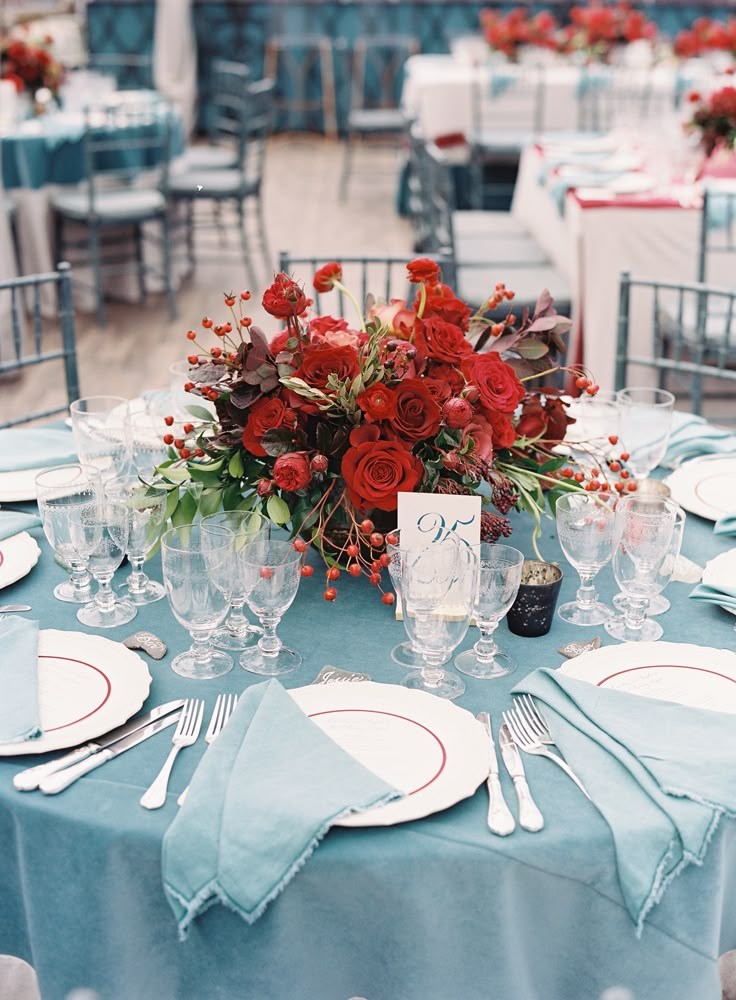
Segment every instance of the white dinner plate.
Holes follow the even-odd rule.
[[[732,588],[736,587],[736,547],[720,554],[707,562],[704,568],[702,576],[702,583],[718,589]],[[736,616],[736,608],[725,605],[720,606]]]
[[[702,456],[684,463],[672,472],[664,481],[669,486],[672,498],[687,511],[714,522],[734,510],[736,503],[736,455]]]
[[[561,673],[604,687],[648,697],[721,712],[736,713],[736,653],[729,650],[685,644],[658,641],[627,643],[602,647],[573,658],[559,668]]]
[[[367,681],[318,685],[296,689],[289,692],[303,711],[340,746],[378,776],[405,793],[404,798],[343,819],[338,825],[356,827],[390,825],[420,818],[444,809],[473,794],[489,773],[489,746],[484,729],[471,713],[448,701],[420,691]]]
[[[27,575],[36,564],[41,554],[41,550],[36,541],[26,532],[21,532],[0,541],[0,589],[6,587]]]
[[[0,744],[0,756],[41,753],[75,746],[90,740],[122,724],[140,709],[149,694],[151,677],[147,666],[140,656],[118,642],[96,635],[47,629],[39,632],[38,676],[40,721],[43,733],[39,738],[10,744]]]
[[[646,174],[633,172],[625,174],[605,184],[606,189],[616,194],[627,194],[651,191],[654,186],[654,180]]]
[[[37,495],[35,479],[46,468],[50,468],[55,466],[44,466],[36,468],[10,471],[0,473],[0,503],[7,502],[14,502],[35,500]]]

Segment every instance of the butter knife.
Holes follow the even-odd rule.
[[[499,729],[499,746],[504,763],[509,774],[513,779],[519,806],[519,824],[528,831],[537,832],[543,828],[544,824],[543,816],[533,800],[526,780],[523,765],[519,751],[505,723]]]
[[[161,705],[149,711],[136,716],[116,728],[56,759],[18,772],[13,779],[14,786],[17,790],[28,791],[38,788],[44,778],[84,760],[132,733],[182,707],[185,699],[179,699]]]
[[[488,712],[481,712],[475,717],[483,726],[487,733],[489,745],[489,775],[486,782],[489,796],[489,804],[487,821],[489,829],[500,836],[507,836],[515,830],[515,821],[504,799],[499,777],[499,770],[493,737],[490,716]]]

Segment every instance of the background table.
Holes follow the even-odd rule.
[[[171,734],[160,735],[99,769],[56,797],[15,792],[11,777],[33,757],[0,759],[0,951],[24,957],[36,967],[44,1000],[62,1000],[72,987],[92,987],[106,1000],[256,997],[260,1000],[344,1000],[356,994],[374,1000],[487,1000],[492,997],[596,1000],[605,988],[625,984],[639,1000],[719,1000],[717,955],[736,946],[736,910],[725,902],[736,892],[736,823],[723,819],[703,866],[684,870],[653,909],[638,942],[617,885],[609,827],[573,784],[549,762],[525,758],[529,782],[548,823],[540,835],[519,830],[504,840],[486,831],[486,787],[455,807],[414,823],[378,829],[333,830],[283,893],[252,928],[218,904],[196,921],[188,941],[180,943],[161,886],[161,839],[176,810],[175,798],[187,783],[204,747],[203,742],[179,756],[165,808],[151,814],[137,804],[168,752]],[[319,572],[303,584],[280,629],[283,639],[305,654],[302,669],[282,679],[288,688],[310,683],[324,664],[363,670],[376,680],[396,684],[404,671],[390,661],[389,651],[405,632],[369,585],[344,578],[335,605],[323,601]],[[235,667],[228,676],[207,682],[186,681],[169,670],[169,658],[187,645],[187,636],[163,602],[142,608],[133,624],[105,633],[117,640],[145,627],[164,637],[171,650],[164,661],[149,663],[153,679],[150,706],[180,695],[205,697],[208,715],[219,691],[237,692],[262,680]],[[556,618],[548,637],[525,640],[499,628],[499,643],[522,664],[516,675],[491,683],[472,679],[458,703],[474,712],[489,708],[497,729],[512,686],[527,670],[560,664],[559,645],[600,631],[576,629]],[[666,639],[734,648],[733,615],[688,600],[690,585],[675,582],[667,589],[673,609],[661,618]],[[71,607],[53,600],[51,587],[63,577],[39,529],[33,531],[44,552],[32,574],[2,592],[2,599],[29,603],[43,626],[82,631]],[[713,534],[711,524],[689,515],[683,553],[702,562],[734,544]],[[546,559],[561,558],[553,522],[545,521],[541,545]],[[528,523],[517,518],[512,542],[530,555]],[[599,576],[600,590],[609,601],[615,589],[609,566]],[[567,564],[561,600],[572,598],[578,581]],[[510,804],[514,793],[505,773],[501,778]],[[469,647],[478,634],[472,629],[461,649]]]

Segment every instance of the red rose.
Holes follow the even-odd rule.
[[[367,442],[378,441],[381,435],[380,429],[374,424],[364,422],[351,430],[349,437],[350,445],[355,447]]]
[[[567,404],[563,400],[558,397],[548,397],[545,402],[545,409],[547,416],[546,441],[555,442],[561,442],[565,436],[567,428],[569,424],[575,422],[574,418],[570,417],[567,412]]]
[[[520,418],[516,426],[517,434],[529,438],[537,438],[545,433],[547,426],[547,414],[540,400],[536,397],[529,397],[524,402]]]
[[[490,464],[493,457],[494,445],[502,446],[497,442],[493,425],[484,413],[478,412],[473,415],[472,420],[464,426],[462,440],[464,445],[468,438],[472,438],[474,445],[473,456]]]
[[[437,281],[440,271],[439,265],[434,261],[425,257],[412,260],[407,265],[408,278],[411,283],[432,283]]]
[[[444,382],[447,386],[449,390],[449,394],[457,395],[465,388],[465,379],[460,371],[455,367],[447,364],[434,362],[430,361],[427,370],[427,375],[428,379],[435,379]]]
[[[462,360],[461,369],[468,379],[475,384],[479,392],[481,402],[490,410],[495,410],[505,413],[512,414],[525,395],[525,390],[511,366],[504,362],[495,351],[481,354],[471,354]]]
[[[243,430],[242,438],[243,446],[254,455],[262,456],[267,454],[260,444],[260,440],[267,430],[283,426],[287,409],[283,401],[276,396],[260,397],[249,410],[247,423]]]
[[[273,481],[279,488],[288,492],[294,492],[305,487],[310,483],[312,476],[309,466],[309,459],[306,452],[291,452],[279,456],[274,463],[273,472]]]
[[[396,402],[396,414],[390,421],[391,427],[401,437],[410,441],[432,439],[439,429],[441,420],[441,411],[430,389],[426,387],[421,379],[409,378],[399,383],[395,390]]]
[[[473,410],[470,404],[464,399],[457,397],[452,397],[445,402],[442,411],[443,418],[449,427],[455,429],[464,427],[469,423],[473,416]]]
[[[365,415],[365,419],[369,421],[378,421],[392,418],[396,411],[396,400],[394,391],[382,383],[376,383],[357,396],[356,402]]]
[[[494,410],[492,411],[483,411],[483,416],[489,421],[492,428],[493,442],[496,449],[501,448],[508,448],[513,445],[517,437],[517,433],[509,415]]]
[[[389,441],[367,441],[355,447],[350,447],[342,457],[341,470],[351,502],[359,511],[377,508],[388,511],[397,509],[397,492],[412,492],[419,483],[423,474],[423,465],[402,443]]]
[[[425,320],[430,316],[437,316],[460,327],[464,331],[468,329],[468,323],[471,312],[470,308],[465,302],[456,298],[451,288],[443,284],[439,284],[427,290],[427,296],[423,316]]]
[[[281,271],[275,278],[274,282],[264,293],[262,303],[264,309],[270,314],[277,318],[284,319],[297,316],[303,312],[307,305],[307,299],[301,286]]]
[[[318,293],[325,293],[331,290],[336,283],[342,282],[342,266],[337,262],[330,262],[317,270],[313,280],[313,286]]]
[[[452,365],[458,364],[464,356],[473,351],[472,345],[467,341],[460,327],[443,319],[439,316],[430,316],[418,325],[415,334],[415,345],[429,358]]]
[[[449,399],[452,394],[448,385],[443,381],[437,378],[423,378],[423,383],[430,392],[440,407]]]
[[[275,335],[270,342],[270,352],[274,357],[282,351],[286,349],[286,343],[292,336],[289,330],[285,330],[280,333]]]
[[[302,363],[294,373],[295,377],[300,378],[310,386],[325,391],[329,375],[336,375],[339,381],[343,382],[355,378],[360,372],[360,367],[358,353],[353,347],[348,346],[310,345],[304,352]]]

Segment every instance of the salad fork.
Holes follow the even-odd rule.
[[[144,808],[151,809],[160,808],[166,800],[169,777],[175,760],[179,752],[183,747],[191,745],[196,741],[200,731],[204,707],[204,700],[188,699],[184,706],[176,729],[172,738],[173,746],[161,770],[155,780],[140,799],[140,803]]]
[[[217,697],[213,711],[205,736],[205,740],[207,744],[211,744],[219,734],[236,706],[238,701],[238,695],[229,695],[225,696],[221,694]],[[177,804],[181,806],[186,798],[189,786],[187,786],[182,792],[177,800]]]
[[[561,757],[551,752],[532,731],[517,706],[510,710],[502,713],[504,721],[508,727],[515,742],[524,752],[534,755],[544,756],[556,763],[576,784],[587,797],[591,799],[589,794],[578,777]]]

